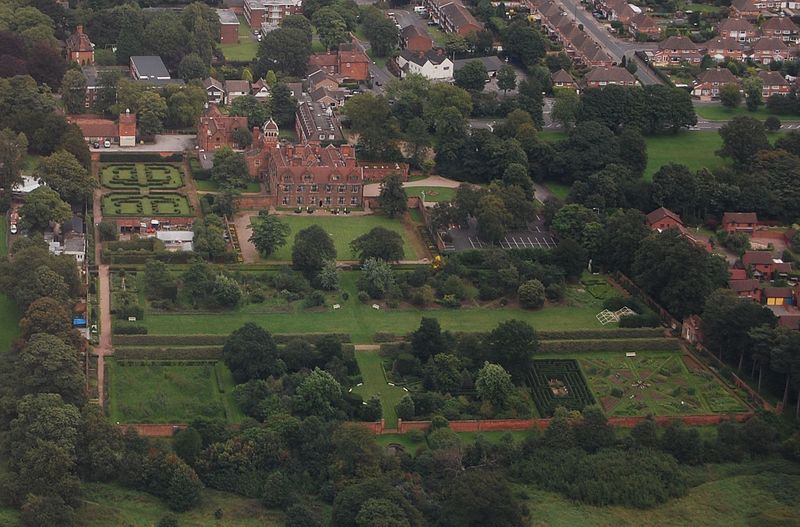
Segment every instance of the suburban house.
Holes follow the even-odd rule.
[[[302,0],[244,0],[243,5],[243,14],[251,30],[259,30],[270,31],[278,27],[279,23],[287,16],[293,14],[302,14],[303,10],[302,5]]]
[[[759,34],[757,28],[747,20],[742,18],[726,18],[721,21],[718,26],[718,31],[721,38],[731,38],[741,42],[751,42],[759,38]]]
[[[578,92],[578,86],[574,78],[566,71],[561,69],[551,74],[551,79],[554,88],[570,89]]]
[[[355,46],[351,44],[340,44],[338,51],[331,51],[324,53],[312,54],[309,59],[309,71],[316,71],[321,69],[332,75],[344,80],[361,81],[366,81],[369,77],[369,65],[371,61],[367,55]]]
[[[317,144],[327,142],[342,141],[344,138],[339,120],[332,108],[323,104],[316,104],[309,98],[298,105],[296,112],[295,127],[295,131],[298,141],[302,143],[313,143]]]
[[[679,215],[664,207],[661,207],[647,214],[646,221],[649,228],[660,232],[672,228],[683,228],[683,224]]]
[[[221,82],[211,77],[209,77],[204,80],[204,85],[209,103],[223,104],[225,100],[225,88]]]
[[[209,104],[208,108],[200,118],[197,127],[197,140],[198,148],[202,151],[213,151],[223,146],[237,147],[233,135],[236,130],[242,128],[247,129],[248,125],[246,117],[240,116],[229,116],[222,114],[216,104]]]
[[[723,215],[721,223],[724,230],[729,233],[740,232],[752,233],[758,225],[758,221],[756,213],[726,212]]]
[[[457,59],[453,61],[453,70],[457,71],[463,68],[468,62],[477,61],[482,63],[486,70],[489,78],[494,78],[499,70],[505,65],[505,61],[494,55],[489,56],[471,58],[465,59]]]
[[[628,25],[631,32],[636,34],[656,37],[661,34],[661,29],[650,16],[640,12],[630,18]]]
[[[268,99],[271,95],[271,91],[269,86],[263,78],[262,78],[252,83],[251,88],[251,94],[257,99],[261,101]]]
[[[789,287],[766,287],[763,289],[762,298],[764,303],[769,306],[775,305],[779,306],[786,305],[794,305],[795,302],[794,297],[794,290]]]
[[[119,116],[118,132],[119,134],[119,143],[121,147],[132,147],[136,145],[137,127],[137,121],[136,114],[132,114],[127,108],[125,112]]]
[[[448,32],[456,33],[464,36],[470,33],[483,30],[483,26],[461,2],[460,0],[425,0],[423,5],[425,6],[430,16],[431,21],[439,25],[443,31]]]
[[[761,30],[764,37],[777,38],[789,43],[797,43],[800,38],[800,29],[788,16],[780,16],[767,19],[761,26]]]
[[[94,46],[87,35],[84,32],[83,25],[77,25],[75,32],[70,35],[66,40],[65,44],[67,55],[67,59],[72,62],[77,62],[80,66],[94,65]]]
[[[346,99],[347,90],[341,88],[331,89],[324,87],[320,87],[314,90],[309,90],[308,95],[314,103],[321,106],[330,107],[339,106],[343,105]]]
[[[730,15],[737,18],[756,19],[760,15],[762,8],[757,7],[755,0],[733,0],[730,6]]]
[[[707,54],[715,60],[721,62],[727,59],[742,61],[745,55],[745,44],[740,40],[730,37],[718,37],[703,43],[707,50]]]
[[[250,95],[250,83],[246,80],[225,80],[225,98],[226,104],[231,104],[236,98],[247,95]]]
[[[702,56],[697,46],[688,37],[682,36],[671,36],[658,44],[658,47],[654,53],[654,63],[659,66],[682,63],[698,64],[701,62]]]
[[[538,19],[542,30],[553,40],[561,43],[569,57],[576,62],[591,66],[610,66],[614,63],[613,59],[564,12],[562,7],[551,0],[529,0],[527,4],[534,18]]]
[[[775,269],[775,262],[770,251],[746,251],[742,257],[742,264],[746,269],[750,269],[755,277],[769,279],[772,275]]]
[[[225,44],[234,44],[239,43],[239,28],[240,22],[235,12],[231,9],[216,9],[220,24],[220,43]]]
[[[446,54],[443,48],[434,48],[425,52],[417,52],[409,50],[403,50],[396,59],[397,64],[401,72],[401,78],[411,73],[417,73],[431,80],[440,81],[450,81],[453,77],[453,63]]]
[[[773,61],[777,61],[782,62],[788,60],[791,56],[790,51],[785,42],[779,39],[765,37],[754,43],[750,53],[750,58],[755,62],[766,65]]]
[[[766,99],[775,94],[782,95],[788,95],[791,91],[791,87],[788,81],[783,77],[779,71],[768,71],[762,70],[757,73],[762,82],[762,97]]]
[[[184,84],[183,80],[179,79],[172,79],[167,69],[162,60],[159,56],[130,56],[130,74],[132,78],[150,86],[163,86],[169,84]]]
[[[762,298],[762,292],[759,280],[755,279],[743,279],[735,280],[731,279],[728,283],[730,289],[734,291],[739,297],[748,298],[760,303]]]
[[[339,89],[339,82],[325,70],[321,69],[307,76],[307,90],[310,91],[316,90],[321,88],[325,88],[331,90]]]
[[[595,88],[610,85],[615,85],[631,87],[638,84],[636,78],[624,68],[617,66],[611,66],[607,67],[601,67],[593,68],[584,76],[584,83],[587,88]]]
[[[402,48],[414,51],[425,52],[433,47],[433,40],[427,32],[421,30],[414,24],[407,26],[400,31],[400,43]]]
[[[729,69],[725,68],[707,69],[699,74],[692,90],[692,95],[702,101],[707,101],[714,100],[719,98],[720,89],[727,84],[732,84],[738,86],[738,80]]]

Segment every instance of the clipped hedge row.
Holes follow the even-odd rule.
[[[163,347],[182,346],[223,346],[229,335],[133,335],[115,334],[114,339],[114,346],[159,346]],[[330,334],[324,333],[315,333],[311,334],[272,334],[277,344],[285,344],[296,338],[302,338],[315,345],[323,337]],[[350,334],[338,333],[334,334],[342,343],[351,343]]]
[[[114,356],[120,360],[220,360],[222,357],[222,346],[198,346],[196,347],[120,347],[115,349]]]
[[[548,330],[538,331],[537,333],[539,340],[577,340],[598,339],[602,340],[613,339],[635,339],[656,338],[664,336],[664,328],[615,328],[613,329],[579,330],[562,331],[554,330],[552,331]]]
[[[632,339],[588,340],[539,341],[539,353],[569,353],[592,352],[628,352],[661,351],[680,351],[679,339],[659,338],[638,338]]]
[[[147,335],[148,331],[147,327],[139,325],[112,325],[112,335]]]

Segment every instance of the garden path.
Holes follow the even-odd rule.
[[[98,226],[102,219],[102,191],[96,191],[93,198],[93,210],[95,225],[95,261],[99,263],[98,270],[98,287],[100,319],[99,338],[99,344],[93,348],[93,352],[97,357],[97,384],[98,402],[99,406],[104,406],[104,377],[105,369],[104,361],[105,355],[113,353],[112,345],[111,296],[109,265],[101,263],[101,246]]]

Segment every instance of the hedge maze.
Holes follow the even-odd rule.
[[[103,166],[101,173],[101,181],[103,186],[111,189],[128,190],[142,189],[157,190],[173,190],[183,187],[183,181],[179,165],[164,163],[114,163]]]
[[[570,410],[581,410],[586,406],[596,403],[594,397],[586,381],[576,360],[568,359],[549,359],[545,360],[534,360],[527,380],[540,416],[545,417],[551,417],[558,406],[562,406]]]
[[[190,216],[191,208],[187,198],[179,193],[164,193],[149,195],[142,195],[134,193],[113,193],[103,196],[103,216]]]

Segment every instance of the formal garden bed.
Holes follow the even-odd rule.
[[[117,190],[137,190],[141,189],[158,190],[175,190],[180,188],[184,185],[180,165],[165,163],[112,163],[103,165],[100,172],[101,184],[107,188]]]
[[[132,193],[120,193],[107,194],[103,196],[102,207],[104,217],[133,216],[168,216],[185,217],[192,215],[192,208],[186,196],[174,192],[143,195]]]

